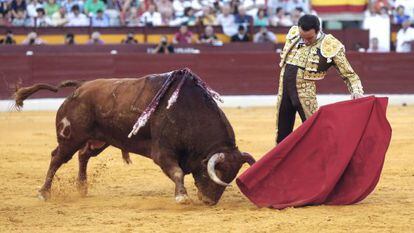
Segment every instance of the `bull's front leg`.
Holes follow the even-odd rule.
[[[168,157],[172,154],[167,155],[163,153],[164,154],[159,154],[153,158],[155,163],[156,163],[160,166],[163,171],[175,184],[175,201],[180,204],[187,204],[191,203],[191,199],[188,196],[187,191],[184,185],[184,175],[185,175],[183,171],[178,164],[179,163],[170,157]]]

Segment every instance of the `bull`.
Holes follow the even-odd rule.
[[[196,75],[187,68],[163,74],[150,75],[140,78],[116,79],[99,79],[85,82],[67,81],[58,86],[40,84],[18,89],[15,95],[16,106],[21,108],[25,99],[39,90],[48,90],[56,92],[62,87],[74,87],[75,89],[65,100],[58,110],[55,123],[58,146],[52,151],[50,163],[43,186],[39,189],[39,197],[46,200],[50,198],[53,177],[61,165],[69,161],[77,151],[79,160],[78,189],[82,195],[87,195],[87,165],[90,158],[98,155],[110,145],[122,150],[124,161],[129,162],[128,152],[132,152],[152,159],[175,184],[175,199],[177,203],[190,203],[184,183],[184,176],[191,173],[198,191],[198,198],[207,205],[214,205],[219,201],[226,187],[236,176],[244,163],[254,164],[254,159],[250,154],[241,152],[236,145],[234,132],[225,115],[218,106],[214,98],[218,98],[218,94],[213,91]]]

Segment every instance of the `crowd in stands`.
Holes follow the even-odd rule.
[[[270,26],[276,26],[289,27],[297,24],[298,19],[305,13],[318,14],[311,8],[311,0],[0,0],[0,26],[53,27],[89,26],[96,27],[115,27],[119,26],[136,27],[176,26],[180,28],[174,37],[173,43],[199,43],[220,44],[212,26],[221,26],[224,34],[236,42],[252,41],[257,42],[276,42],[276,36],[266,28]],[[414,40],[414,32],[410,25],[414,22],[414,0],[369,0],[368,10],[366,11],[364,20],[360,24],[361,28],[370,30],[370,47],[367,51],[376,52],[385,52],[390,51],[391,24],[395,24],[401,28],[397,36],[396,51],[405,52],[409,51],[409,43]],[[205,30],[198,38],[194,38],[193,33],[186,27],[195,25],[202,25]],[[254,35],[249,32],[249,26],[256,26],[261,27],[260,31]]]
[[[310,12],[310,0],[1,0],[0,7],[0,26],[34,26],[38,27],[61,26],[89,26],[98,27],[121,26],[178,26],[184,24],[191,26],[198,24],[206,25],[226,25],[227,32],[237,32],[238,25],[231,28],[235,24],[252,24],[260,26],[290,26],[294,24],[303,12]]]
[[[361,28],[369,30],[370,38],[370,47],[367,52],[389,52],[391,49],[391,25],[398,25],[400,28],[397,34],[397,40],[395,44],[395,50],[398,52],[411,52],[411,44],[414,40],[414,29],[410,26],[414,21],[414,0],[371,0],[367,11],[366,11],[363,23]]]

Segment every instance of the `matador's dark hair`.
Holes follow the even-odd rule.
[[[320,22],[318,17],[314,15],[309,14],[305,14],[299,18],[298,25],[302,30],[307,31],[314,29],[317,34],[320,30]]]

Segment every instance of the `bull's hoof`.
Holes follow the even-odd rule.
[[[38,196],[39,200],[44,201],[45,201],[49,200],[51,196],[50,191],[40,190],[39,189]]]
[[[88,188],[86,183],[78,183],[77,185],[77,189],[80,196],[82,197],[86,197],[88,193]]]
[[[203,203],[207,205],[212,206],[216,204],[217,204],[217,202],[212,200],[211,199],[204,196],[202,194],[199,190],[197,194],[199,200],[203,202]]]
[[[187,196],[189,195],[181,194],[179,196],[178,194],[175,198],[176,203],[181,204],[189,204],[191,203],[191,199]]]
[[[132,160],[128,157],[129,158],[124,158],[123,162],[124,160],[124,164],[128,165],[132,164]]]

